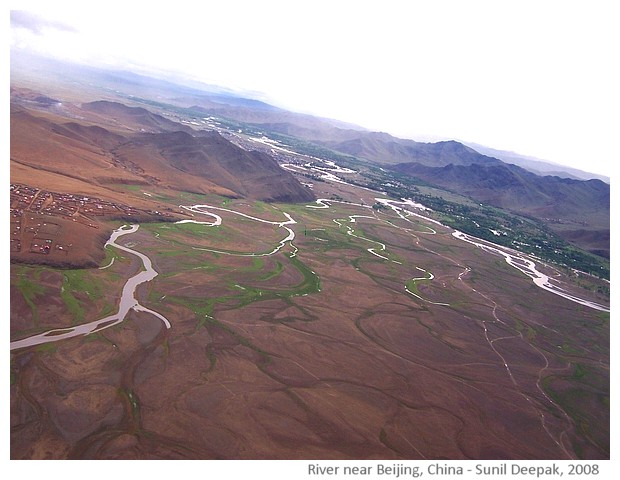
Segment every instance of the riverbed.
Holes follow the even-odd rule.
[[[153,315],[163,322],[168,330],[171,326],[169,320],[161,314],[145,307],[139,303],[135,297],[135,291],[138,286],[155,278],[158,274],[152,266],[151,260],[142,253],[116,243],[117,239],[122,236],[132,234],[138,230],[139,225],[135,224],[129,227],[125,225],[115,230],[105,244],[139,257],[145,269],[129,278],[123,288],[118,311],[114,314],[88,323],[66,328],[53,329],[30,337],[11,342],[10,346],[11,350],[33,346],[89,334],[109,328],[122,322],[131,310],[149,313]]]

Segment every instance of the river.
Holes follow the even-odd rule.
[[[610,311],[609,307],[584,299],[566,291],[550,282],[549,277],[538,270],[535,262],[524,254],[490,242],[482,243],[482,240],[459,231],[454,230],[452,235],[456,238],[476,246],[491,254],[503,256],[509,265],[531,278],[535,285],[549,292],[590,308],[606,312]],[[404,208],[410,207],[420,210],[429,210],[426,206],[407,200],[398,201],[382,198],[375,198],[376,202],[390,208],[402,219],[409,221],[401,212],[405,212],[427,222],[450,229],[452,229],[438,221]],[[316,205],[307,205],[308,208],[314,208],[318,209],[329,208],[331,203],[339,203],[366,208],[371,208],[367,205],[333,200],[324,198],[316,200]]]
[[[149,281],[156,277],[158,273],[154,269],[150,260],[147,256],[130,248],[117,244],[116,240],[122,236],[134,233],[138,230],[139,225],[135,224],[128,227],[124,225],[113,232],[105,246],[110,245],[140,258],[145,269],[128,279],[123,289],[117,313],[92,322],[71,327],[55,329],[26,338],[14,341],[9,344],[11,350],[38,345],[93,333],[121,323],[131,309],[152,314],[161,320],[168,330],[171,326],[169,320],[159,313],[149,309],[140,304],[135,297],[136,288],[141,284]]]
[[[23,339],[11,342],[10,346],[11,350],[62,340],[99,331],[121,323],[131,309],[152,314],[161,320],[168,329],[172,326],[168,319],[159,313],[149,309],[140,304],[135,297],[135,291],[138,285],[149,281],[158,276],[150,260],[146,255],[127,247],[117,244],[116,241],[119,237],[136,232],[140,226],[135,224],[129,227],[123,226],[113,232],[106,244],[127,252],[140,258],[145,269],[128,279],[123,289],[117,313],[92,322],[72,327],[55,329]],[[548,276],[537,270],[535,262],[518,252],[512,252],[498,245],[482,242],[478,239],[455,230],[452,235],[456,238],[474,245],[491,254],[504,256],[507,263],[531,278],[538,287],[579,304],[601,311],[610,312],[608,307],[576,296],[551,283]],[[185,221],[205,224],[213,226],[221,225],[222,218],[209,210],[225,211],[260,222],[276,225],[287,230],[288,234],[272,251],[265,253],[231,254],[242,256],[257,256],[272,255],[277,252],[287,243],[291,244],[295,237],[294,231],[287,226],[297,223],[288,213],[283,212],[287,221],[272,221],[262,219],[229,209],[207,205],[196,205],[189,207],[182,207],[194,212],[213,217],[214,222],[199,222],[192,220]],[[425,220],[446,227],[439,222],[408,210],[397,205],[409,206],[418,209],[425,209],[425,207],[410,201],[395,201],[377,197],[375,200],[392,209],[402,218],[407,219],[399,212],[404,211]],[[326,199],[318,199],[315,205],[307,205],[311,208],[327,208],[335,201]],[[361,207],[370,208],[366,205],[344,202],[338,202]],[[382,258],[388,258],[369,249],[371,253]],[[385,245],[377,242],[382,248],[385,252]],[[355,215],[349,219],[354,222]]]

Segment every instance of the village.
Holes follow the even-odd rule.
[[[10,188],[10,253],[26,252],[47,255],[54,251],[68,253],[73,244],[61,240],[63,227],[69,221],[96,229],[100,228],[95,218],[109,217],[123,218],[142,215],[166,215],[165,213],[143,210],[129,206],[83,195],[53,192],[39,189],[25,185],[11,183]]]

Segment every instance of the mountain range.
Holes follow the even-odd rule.
[[[112,184],[155,184],[198,192],[215,192],[232,197],[246,197],[268,201],[285,201],[294,202],[311,200],[315,197],[288,172],[279,167],[273,158],[261,152],[244,150],[225,139],[216,132],[203,132],[195,136],[190,134],[192,129],[140,107],[130,107],[117,102],[103,101],[88,102],[78,106],[66,107],[64,112],[46,111],[43,117],[38,111],[26,108],[20,100],[28,95],[18,90],[13,90],[14,103],[11,115],[12,160],[21,164],[71,177],[101,187]],[[66,115],[81,116],[81,122],[66,121]],[[45,148],[46,154],[41,156],[41,147]],[[42,105],[47,110],[47,102]]]
[[[325,119],[285,111],[260,104],[258,108],[231,102],[220,96],[217,100],[205,99],[199,105],[191,105],[190,110],[247,123],[258,129],[292,138],[299,138],[342,154],[357,158],[485,204],[535,218],[543,222],[563,239],[597,255],[609,258],[610,184],[597,176],[530,158],[487,148],[476,149],[457,141],[422,142],[398,138],[384,132],[373,132]],[[500,154],[511,161],[505,161],[491,154]]]
[[[223,88],[182,84],[132,73],[73,66],[64,70],[63,82],[74,80],[88,89],[94,79],[110,92],[103,101],[100,96],[93,101],[70,105],[54,102],[54,95],[22,90],[12,92],[23,110],[14,110],[15,121],[31,121],[55,135],[63,135],[76,148],[98,153],[107,159],[104,171],[89,172],[89,177],[101,184],[121,181],[156,183],[175,186],[191,191],[219,191],[231,196],[242,196],[271,201],[306,201],[314,196],[268,154],[240,148],[217,133],[194,128],[162,116],[159,111],[164,106],[237,123],[286,139],[298,139],[362,162],[370,163],[476,201],[538,219],[567,241],[598,255],[609,257],[610,184],[587,174],[514,154],[479,146],[474,148],[457,141],[423,142],[399,138],[384,132],[375,132],[334,120],[289,111]],[[20,128],[17,136],[10,139],[24,155],[40,140],[27,135],[29,128]],[[33,116],[26,109],[33,106],[46,111],[45,118]],[[54,64],[47,61],[44,74],[49,75]],[[11,74],[20,77],[20,68]],[[74,119],[70,122],[63,121],[68,116]],[[97,126],[86,127],[84,121]]]

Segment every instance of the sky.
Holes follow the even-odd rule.
[[[617,47],[620,43],[614,1],[503,1],[457,0],[407,1],[321,0],[305,1],[249,0],[152,2],[126,1],[87,2],[9,0],[11,56],[30,51],[59,59],[154,74],[181,76],[242,91],[280,107],[350,122],[374,130],[420,140],[455,139],[527,155],[611,177],[611,164],[618,156],[614,147],[620,110]]]

